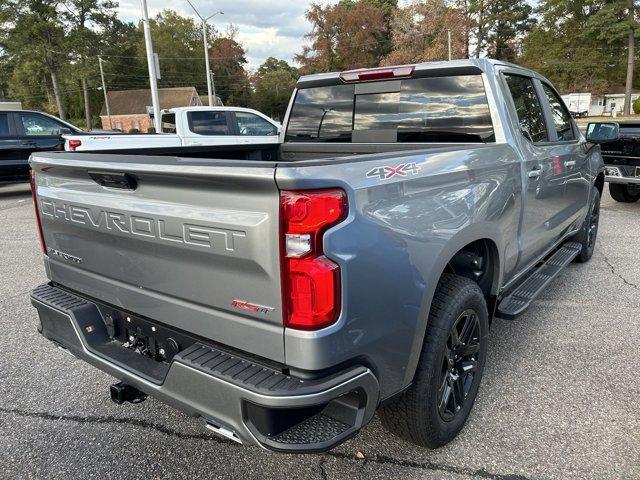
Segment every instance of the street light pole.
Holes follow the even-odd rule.
[[[200,19],[202,23],[203,41],[204,47],[205,61],[207,82],[209,106],[213,108],[215,102],[213,91],[211,77],[210,65],[208,51],[208,42],[207,21],[215,16],[219,14],[225,14],[221,10],[213,14],[206,18],[201,15],[195,7],[190,0],[187,1],[196,14]]]
[[[161,113],[157,83],[155,61],[153,51],[151,35],[149,23],[149,18],[147,4],[147,0],[141,0],[142,13],[143,17],[143,26],[148,67],[149,77],[154,115],[154,124],[156,133],[161,133]]]

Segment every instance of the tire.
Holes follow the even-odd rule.
[[[588,212],[581,230],[574,238],[574,240],[580,243],[582,247],[580,253],[576,256],[575,261],[579,263],[585,263],[591,259],[594,251],[598,233],[600,212],[600,194],[597,188],[593,187],[591,195],[591,201]]]
[[[619,184],[609,183],[609,191],[613,199],[618,202],[627,203],[634,203],[640,199],[640,188],[636,186],[632,186],[625,184]]]
[[[444,274],[439,281],[430,310],[424,343],[412,385],[402,395],[380,409],[379,416],[386,429],[399,436],[418,445],[433,449],[444,445],[454,439],[464,426],[475,401],[482,376],[487,353],[487,337],[489,325],[487,306],[483,293],[477,284],[469,279],[450,274]],[[472,377],[459,375],[457,381],[453,380],[451,359],[456,351],[460,358],[452,361],[454,365],[468,365],[472,363],[468,354],[473,351],[475,358],[475,370],[470,372]],[[469,335],[464,335],[463,315],[473,312],[478,322],[469,319],[475,326]],[[453,328],[465,341],[459,348],[451,349]],[[463,398],[462,402],[456,402],[456,398]],[[456,368],[457,373],[461,373],[461,368]],[[448,387],[449,394],[444,402]],[[454,407],[462,403],[458,410]]]

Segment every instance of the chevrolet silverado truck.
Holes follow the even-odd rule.
[[[602,154],[606,169],[605,182],[609,183],[609,191],[613,199],[618,202],[627,203],[637,202],[640,198],[640,123],[628,122],[600,122],[587,124],[587,135],[600,141]]]
[[[143,401],[148,394],[202,420],[203,426],[231,440],[282,452],[325,452],[356,434],[379,411],[383,425],[403,438],[432,449],[448,443],[464,427],[477,395],[487,357],[489,327],[494,317],[514,320],[571,261],[586,262],[594,252],[605,171],[599,146],[584,139],[553,86],[542,76],[514,65],[483,59],[430,63],[312,75],[300,78],[289,106],[279,144],[88,153],[57,152],[31,156],[33,193],[48,282],[34,290],[30,297],[39,314],[39,331],[56,345],[117,378],[110,395],[116,403]]]
[[[174,108],[162,111],[161,126],[163,131],[153,134],[110,134],[80,133],[65,135],[64,149],[70,151],[128,150],[150,148],[172,148],[186,146],[202,146],[248,144],[261,144],[278,143],[281,125],[259,111],[238,107],[223,107],[194,106]]]

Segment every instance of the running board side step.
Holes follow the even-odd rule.
[[[515,319],[523,313],[530,306],[533,301],[553,279],[557,277],[560,273],[580,252],[582,247],[580,243],[574,242],[567,242],[550,257],[539,266],[531,271],[533,272],[513,291],[501,300],[496,311],[496,316],[504,319],[511,320]]]

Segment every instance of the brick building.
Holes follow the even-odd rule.
[[[148,113],[147,107],[152,105],[150,89],[140,89],[138,90],[108,91],[108,97],[111,119],[111,127],[104,104],[100,114],[103,129],[116,129],[126,132],[137,130],[141,132],[147,132],[153,128],[153,122]],[[175,88],[162,88],[158,89],[161,109],[165,109],[188,106],[202,106],[202,101],[194,87],[177,87]]]

